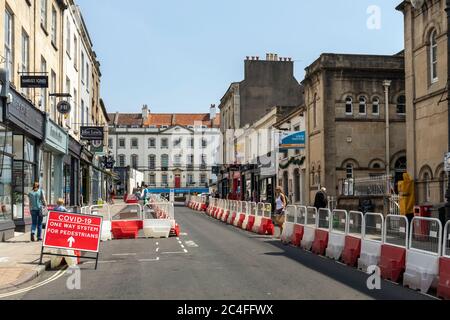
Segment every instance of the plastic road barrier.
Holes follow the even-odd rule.
[[[232,225],[233,225],[234,221],[235,217],[236,219],[239,203],[238,201],[232,201],[232,207],[230,211],[230,215],[229,215],[227,220],[227,224]]]
[[[275,229],[273,224],[271,214],[272,212],[272,208],[271,204],[264,204],[260,226],[258,230],[258,234],[263,235],[274,235],[274,233]]]
[[[444,232],[444,243],[443,247],[442,256],[439,263],[439,281],[437,293],[438,297],[445,299],[450,300],[450,220],[446,224]]]
[[[314,242],[315,232],[317,226],[318,214],[317,209],[313,207],[307,207],[305,224],[304,229],[304,233],[303,238],[301,242],[301,247],[306,250],[310,252],[313,242]]]
[[[172,228],[173,224],[171,220],[161,219],[147,219],[149,220],[144,220],[143,225],[143,227],[144,237],[149,238],[169,238]]]
[[[335,210],[332,212],[331,225],[331,230],[329,236],[329,241],[328,246],[326,250],[326,256],[335,260],[340,260],[345,244],[345,240],[348,232],[348,215],[347,211],[343,210]]]
[[[258,233],[262,222],[263,213],[264,209],[264,203],[258,203],[257,205],[257,209],[255,219],[251,231],[254,233]]]
[[[328,244],[329,239],[330,223],[331,213],[329,209],[320,209],[318,213],[319,218],[317,227],[315,231],[315,237],[312,246],[312,252],[318,255],[324,255],[326,251]]]
[[[241,228],[247,214],[248,203],[244,201],[243,200],[240,204],[238,219],[235,220],[235,224],[234,225],[239,228]]]
[[[403,279],[403,285],[415,290],[419,290],[423,293],[427,293],[431,287],[438,287],[439,266],[439,262],[442,246],[442,222],[438,219],[419,217],[414,217],[411,224],[412,228],[409,241],[409,248],[406,255],[406,268]],[[424,234],[424,228],[428,230],[428,235]],[[419,237],[414,236],[419,235]]]
[[[366,213],[363,220],[363,235],[361,245],[361,252],[360,257],[358,260],[358,269],[367,272],[368,267],[374,265],[378,266],[380,258],[381,252],[381,248],[383,237],[384,218],[382,214],[376,213]]]
[[[296,223],[297,206],[291,205],[286,207],[286,212],[285,221],[283,229],[283,232],[281,236],[281,241],[286,244],[291,243],[293,239],[294,233],[294,226]]]
[[[246,216],[243,222],[242,227],[243,230],[248,230],[248,226],[249,227],[251,231],[251,229],[253,225],[254,219],[255,218],[250,218],[256,214],[256,208],[257,204],[253,202],[249,202],[248,205],[248,211]],[[249,225],[249,224],[251,224],[250,228]]]
[[[349,211],[349,216],[347,230],[348,233],[345,239],[345,243],[344,248],[342,254],[342,261],[347,265],[353,267],[357,265],[358,260],[360,256],[361,248],[363,220],[364,220],[362,212],[353,211]]]
[[[405,216],[393,215],[388,215],[385,220],[385,224],[383,242],[381,249],[380,261],[379,265],[381,272],[381,277],[398,283],[401,277],[402,277],[405,270],[406,262],[406,252],[408,244],[409,224],[408,220]]]
[[[101,241],[107,241],[112,240],[112,228],[110,207],[107,203],[103,205],[94,205],[90,207],[85,211],[90,213],[89,214],[102,216],[103,218],[102,226]]]

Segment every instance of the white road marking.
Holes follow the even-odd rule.
[[[155,259],[140,259],[139,262],[151,262],[158,261],[161,259],[158,257]]]
[[[159,252],[160,248],[158,248],[160,247],[156,248],[156,252]]]
[[[180,233],[181,236],[187,236],[189,234],[185,233]]]
[[[181,246],[184,250],[185,246],[181,244]]]
[[[184,249],[184,253],[188,253],[188,250]]]
[[[9,262],[9,258],[7,257],[0,257],[0,263],[5,263]]]
[[[156,246],[159,246],[159,242],[156,242]]]
[[[112,254],[112,256],[135,256],[138,254],[134,253],[124,253],[120,254]]]
[[[119,262],[116,260],[110,260],[108,261],[98,261],[98,264],[115,263]],[[91,264],[95,264],[95,261],[91,261],[83,263],[87,265],[88,263],[89,265]]]
[[[10,293],[0,294],[0,299],[28,292],[43,286],[58,279],[64,275],[67,268],[67,266],[48,279],[39,283],[26,288],[11,292]]]
[[[200,247],[193,241],[187,241],[185,242],[186,246],[191,247]]]
[[[162,252],[162,254],[182,254],[187,253],[187,250],[183,251],[177,252]]]

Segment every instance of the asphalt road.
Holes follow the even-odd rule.
[[[26,285],[21,293],[8,297],[0,296],[4,299],[46,300],[77,299],[85,300],[96,299],[204,300],[238,300],[242,299],[261,300],[299,300],[330,299],[334,300],[349,299],[355,300],[380,299],[386,300],[397,299],[431,299],[429,297],[395,284],[383,281],[380,290],[370,291],[366,286],[368,275],[343,265],[290,246],[286,246],[271,237],[259,236],[224,224],[207,216],[183,207],[176,207],[176,218],[181,227],[181,238],[159,239],[119,240],[102,243],[99,269],[95,271],[92,262],[80,266],[80,289],[73,288],[76,283],[73,273],[50,271],[33,282]],[[32,290],[26,289],[33,285],[40,286]],[[68,281],[72,286],[72,290],[67,286]]]

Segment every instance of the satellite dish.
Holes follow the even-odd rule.
[[[411,2],[412,6],[416,9],[418,9],[422,8],[423,4],[424,6],[424,1],[426,0],[411,0]]]

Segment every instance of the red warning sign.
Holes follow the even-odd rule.
[[[101,229],[103,217],[93,216],[56,212],[49,212],[43,246],[53,248],[73,250],[99,253],[99,245],[101,237]]]

